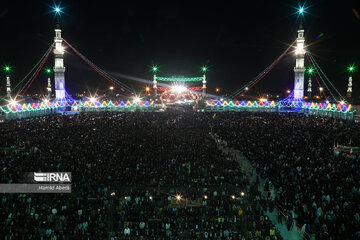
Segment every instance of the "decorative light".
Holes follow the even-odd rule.
[[[44,100],[43,98],[43,102],[47,105],[49,101],[46,97]]]
[[[216,88],[216,92],[219,92],[221,90],[218,88]]]
[[[114,90],[114,87],[112,86],[109,87],[110,90]]]
[[[10,99],[9,102],[11,106],[15,106],[19,103],[15,100],[17,99]]]
[[[9,73],[11,71],[11,67],[7,65],[6,64],[3,68],[3,70],[7,73]]]
[[[267,99],[263,98],[261,98],[260,101],[263,102],[267,102]]]
[[[348,68],[348,70],[351,74],[355,69],[355,66],[354,65],[350,65]]]
[[[62,11],[62,7],[61,9],[59,5],[55,5],[53,8],[53,9],[55,13],[56,14],[60,15]]]
[[[246,194],[243,192],[240,193],[242,197],[243,196]]]
[[[247,87],[245,87],[246,92],[249,88]]]
[[[301,9],[300,7],[299,12],[301,15],[304,11],[304,9],[302,8]]]
[[[329,104],[329,102],[330,101],[326,100],[326,103]]]
[[[287,90],[286,93],[289,94],[291,93],[291,90]]]
[[[319,90],[322,91],[323,91],[323,87],[319,87]]]
[[[207,199],[208,198],[207,195],[204,195],[204,199]]]
[[[146,87],[145,89],[147,92],[150,91],[150,87]]]
[[[232,195],[231,198],[234,199],[235,199],[235,195]]]
[[[155,64],[152,68],[153,73],[156,73],[158,70],[158,68]]]
[[[182,199],[181,195],[177,194],[179,195],[176,195],[176,200],[179,201]]]
[[[341,102],[340,100],[340,104],[343,105],[346,103],[342,100]]]
[[[208,69],[207,70],[207,66],[203,66],[202,65],[201,70],[204,74],[206,73]]]
[[[314,68],[309,68],[308,70],[308,74],[312,74],[314,70],[312,69]]]
[[[114,196],[115,196],[115,192],[113,192],[109,195]]]

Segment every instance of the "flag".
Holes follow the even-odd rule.
[[[213,116],[213,120],[216,116],[216,112]]]

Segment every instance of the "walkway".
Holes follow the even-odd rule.
[[[239,165],[246,170],[246,174],[252,183],[256,181],[256,174],[249,160],[247,160],[243,154],[239,151],[228,147],[226,142],[217,137],[218,136],[213,135],[214,140],[218,143],[218,148],[227,154],[231,154],[234,159],[238,161]],[[303,239],[299,228],[294,223],[289,232],[287,229],[286,224],[283,223],[281,224],[277,222],[277,217],[278,209],[276,207],[272,213],[266,211],[266,213],[271,221],[276,227],[280,232],[282,237],[286,240],[301,240]],[[258,190],[265,196],[264,188],[265,180],[259,176],[260,181],[260,185],[258,186]],[[272,197],[275,198],[275,193],[274,189],[270,183],[269,187]],[[248,173],[253,172],[253,175]],[[312,239],[315,239],[313,235]]]

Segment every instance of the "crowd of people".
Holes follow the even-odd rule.
[[[257,173],[275,187],[275,205],[283,215],[278,217],[280,222],[284,221],[291,222],[293,218],[308,239],[314,233],[317,240],[334,239],[360,239],[360,205],[358,200],[360,196],[360,175],[359,154],[340,151],[339,155],[334,155],[334,148],[339,145],[354,146],[360,146],[360,125],[353,122],[313,117],[307,117],[297,114],[260,113],[256,114],[238,113],[228,114],[218,114],[211,124],[214,131],[232,147],[242,152],[250,161],[256,169]]]
[[[249,183],[246,175],[236,159],[220,150],[213,138],[210,126],[213,121],[212,114],[170,111],[163,113],[84,113],[73,115],[50,116],[41,118],[1,123],[0,128],[1,183],[18,183],[24,172],[72,172],[72,192],[68,194],[37,194],[31,193],[1,194],[0,227],[0,236],[6,239],[208,239],[281,239],[280,234],[265,214],[262,197],[255,184]]]

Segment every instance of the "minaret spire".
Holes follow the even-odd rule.
[[[303,99],[304,95],[304,78],[305,72],[304,61],[305,51],[304,46],[305,48],[305,43],[304,30],[302,24],[302,15],[300,15],[300,22],[298,31],[298,36],[296,42],[297,42],[295,54],[296,54],[296,65],[294,69],[295,74],[294,85],[294,99],[300,100]],[[304,9],[300,9],[300,13],[302,14]]]

